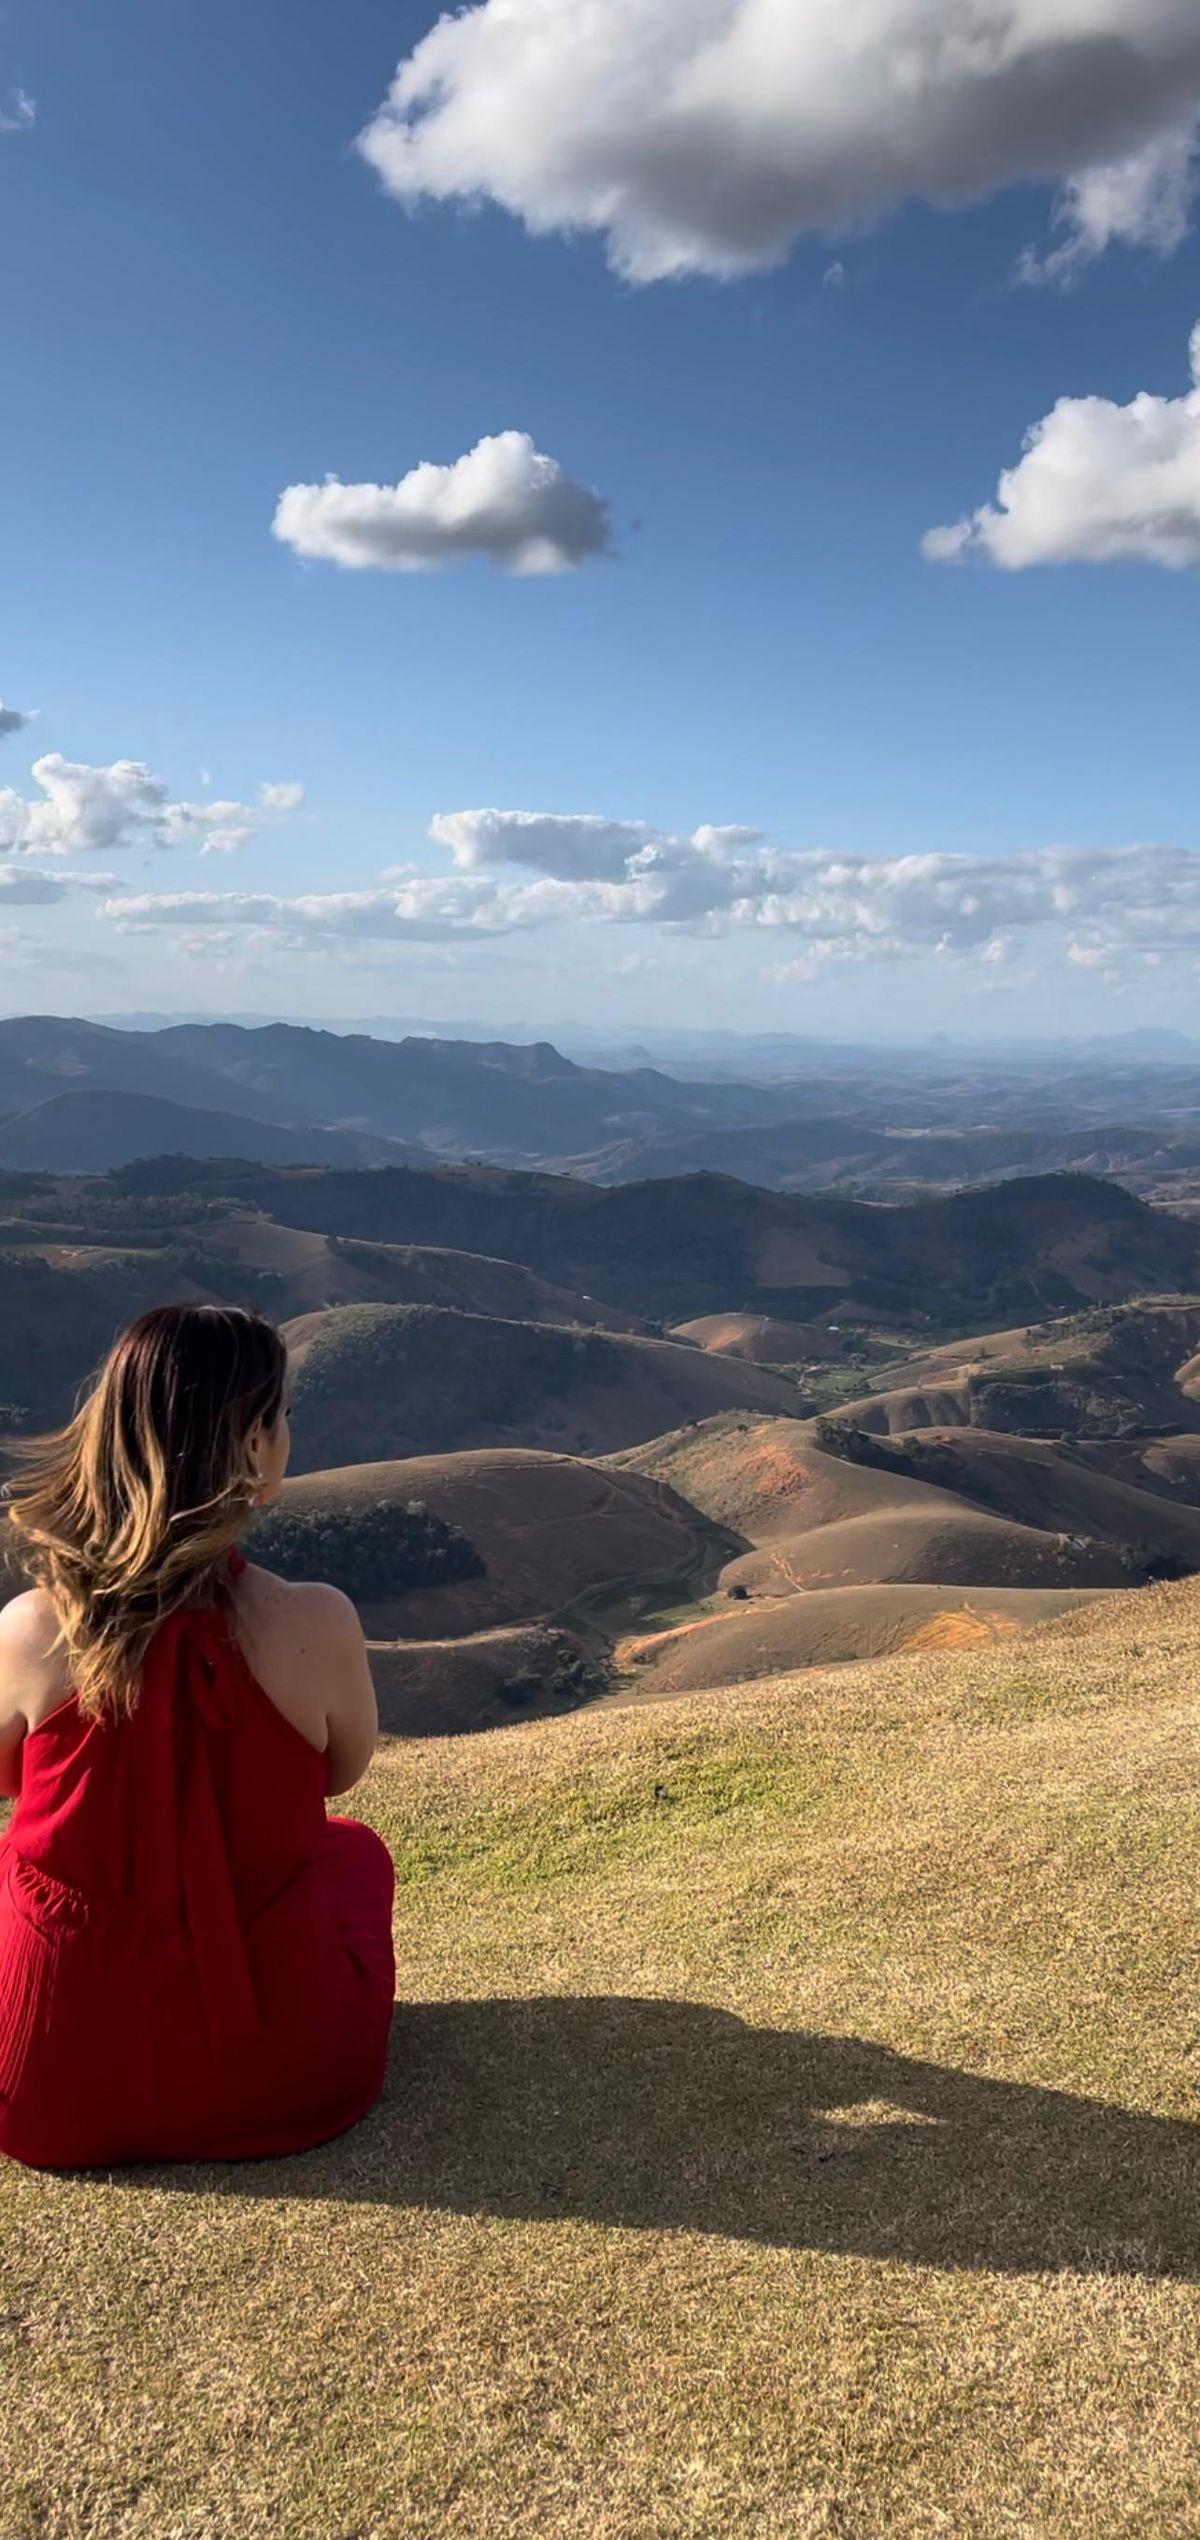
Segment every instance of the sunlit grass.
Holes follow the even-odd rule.
[[[304,2160],[96,2181],[0,2171],[0,2535],[9,2540],[760,2540],[1163,2536],[1200,2530],[1194,2363],[1200,2346],[1200,2042],[1195,1943],[1200,1596],[1188,1586],[1124,1597],[1014,1646],[934,1654],[384,1752],[360,1799],[396,1849],[401,2004],[388,2093],[364,2128]]]

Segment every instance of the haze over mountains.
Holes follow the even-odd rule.
[[[352,1165],[474,1159],[516,1167],[538,1165],[604,1184],[716,1171],[772,1188],[902,1198],[1030,1173],[1086,1169],[1173,1206],[1195,1206],[1200,1188],[1200,1046],[1174,1034],[1132,1034],[1066,1051],[840,1050],[774,1040],[730,1046],[728,1036],[697,1036],[697,1053],[663,1065],[577,1062],[550,1044],[410,1037],[396,1041],[293,1025],[175,1024],[149,1032],[49,1016],[0,1021],[0,1165],[13,1169],[94,1172],[159,1152]]]

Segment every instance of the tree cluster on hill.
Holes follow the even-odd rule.
[[[247,1547],[253,1558],[289,1580],[323,1579],[356,1601],[377,1602],[486,1575],[486,1563],[463,1531],[418,1500],[402,1503],[382,1499],[372,1504],[318,1509],[297,1509],[281,1501],[257,1520]]]

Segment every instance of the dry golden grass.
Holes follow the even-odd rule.
[[[305,2160],[87,2181],[0,2171],[2,2540],[760,2540],[1052,2537],[1056,2540],[1150,2540],[1199,2531],[1200,2135],[1196,1589],[1131,1595],[1005,1647],[912,1657],[663,1706],[518,1727],[484,1740],[394,1746],[380,1758],[363,1802],[398,1854],[401,1993],[392,2076],[382,2108],[357,2133]]]

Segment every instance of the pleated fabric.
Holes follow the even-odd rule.
[[[221,1606],[180,1612],[162,1627],[148,1653],[138,1705],[128,1720],[89,1719],[71,1696],[23,1741],[21,1797],[0,1848],[0,2151],[34,2167],[112,2167],[132,2162],[251,2158],[303,2150],[344,2130],[368,2111],[383,2084],[394,1993],[391,1856],[370,1828],[326,1813],[327,1760],[288,1722],[253,1676]]]

